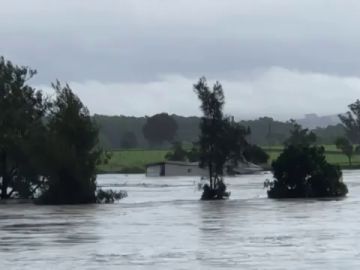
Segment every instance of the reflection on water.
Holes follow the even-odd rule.
[[[101,186],[120,189],[128,191],[129,197],[113,205],[49,206],[37,206],[29,204],[11,205],[0,205],[0,255],[1,269],[214,269],[360,269],[360,171],[345,171],[344,180],[348,184],[350,192],[347,198],[340,200],[268,200],[262,183],[269,175],[244,176],[226,179],[232,192],[231,199],[227,201],[199,202],[200,193],[197,189],[197,178],[146,178],[142,175],[129,176],[121,175],[110,175],[100,176],[98,181]]]

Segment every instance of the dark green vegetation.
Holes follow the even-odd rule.
[[[1,200],[15,197],[31,199],[36,198],[39,203],[63,204],[84,203],[96,202],[95,192],[96,186],[96,166],[101,163],[103,155],[98,143],[98,129],[92,120],[87,109],[67,85],[63,87],[59,82],[53,85],[57,97],[53,100],[45,98],[41,92],[29,86],[26,82],[37,73],[26,67],[19,67],[0,57],[0,158]]]
[[[144,135],[142,130],[146,121],[146,117],[110,116],[97,115],[93,116],[100,129],[100,140],[102,145],[107,149],[115,150],[134,148],[132,147],[127,147],[123,144],[124,138],[127,132],[131,132],[135,135],[137,142],[137,148],[146,149],[154,146],[149,144]],[[240,121],[240,124],[250,129],[252,133],[247,136],[248,143],[259,145],[266,147],[277,145],[282,145],[285,139],[289,137],[291,127],[291,123],[278,121],[268,117],[263,117],[256,120]],[[200,132],[199,126],[200,122],[200,117],[186,117],[174,115],[169,116],[175,120],[178,128],[173,139],[170,143],[165,141],[160,145],[156,145],[156,148],[168,149],[171,148],[171,143],[175,141],[181,141],[185,145],[189,145],[198,140]],[[317,144],[333,144],[337,137],[346,136],[342,125],[339,124],[335,126],[329,126],[325,128],[317,128],[312,131],[317,135]]]
[[[204,185],[204,191],[201,198],[204,200],[213,200],[227,198],[230,194],[226,190],[226,186],[223,180],[224,169],[226,164],[236,166],[239,161],[243,159],[242,152],[243,148],[247,145],[245,138],[247,134],[247,130],[238,123],[232,121],[229,117],[225,117],[222,112],[224,104],[224,94],[221,84],[217,82],[211,90],[208,86],[205,78],[201,78],[198,83],[194,85],[194,89],[201,102],[201,109],[204,115],[201,119],[200,126],[201,133],[199,139],[200,167],[207,168],[209,172],[209,185]]]
[[[172,152],[174,149],[127,149],[125,150],[116,150],[111,152],[112,154],[110,158],[106,164],[102,164],[98,166],[98,171],[105,173],[117,172],[130,173],[145,173],[145,165],[149,163],[155,163],[165,161],[167,153]],[[344,169],[360,168],[360,155],[355,154],[352,158],[352,163],[351,167],[349,166],[348,159],[341,150],[337,149],[335,145],[324,145],[326,160],[333,165],[337,165]],[[261,147],[269,157],[266,168],[270,168],[272,161],[278,158],[285,147],[282,145],[269,147],[265,146]],[[189,157],[189,161],[195,161],[200,160],[196,156],[196,150],[195,153],[195,158],[191,159]],[[183,146],[184,150],[188,152],[188,156],[191,148]],[[255,159],[253,163],[264,165],[261,161],[257,163]],[[244,152],[245,154],[246,148]]]
[[[165,142],[171,143],[175,137],[178,127],[176,121],[172,117],[165,113],[160,113],[162,114],[157,114],[151,117],[146,118],[146,122],[143,127],[143,134],[150,146],[161,146]]]
[[[284,150],[276,160],[272,162],[272,169],[274,180],[265,182],[265,186],[269,188],[268,195],[271,198],[296,198],[319,197],[334,197],[345,196],[348,191],[346,186],[342,181],[342,173],[339,167],[334,165],[329,164],[326,160],[324,147],[314,145],[317,137],[306,129],[302,129],[300,125],[293,123],[293,128],[290,137],[286,141]]]

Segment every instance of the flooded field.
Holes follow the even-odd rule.
[[[113,205],[47,206],[38,206],[27,204],[0,205],[0,269],[259,269],[360,269],[360,171],[344,171],[344,180],[348,185],[350,192],[346,198],[341,200],[285,200],[281,201],[266,199],[266,192],[263,188],[263,181],[272,175],[264,174],[226,178],[231,194],[231,199],[227,201],[203,202],[199,200],[201,193],[197,189],[198,178],[147,178],[142,175],[103,175],[98,178],[99,185],[128,191],[128,197]]]

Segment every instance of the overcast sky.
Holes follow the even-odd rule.
[[[32,80],[32,84],[50,93],[49,86],[51,81],[58,79],[69,84],[93,113],[141,116],[164,112],[186,115],[200,115],[199,103],[191,87],[204,74],[212,84],[216,79],[222,83],[226,98],[226,113],[235,115],[238,119],[248,119],[266,115],[281,119],[297,118],[306,113],[334,114],[348,110],[347,105],[360,97],[360,1],[356,0],[197,0],[52,0],[10,1],[0,0],[0,54],[17,64],[30,66],[38,70],[38,75]]]

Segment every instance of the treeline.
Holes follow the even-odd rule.
[[[102,145],[107,149],[147,148],[151,147],[162,148],[170,148],[171,142],[165,140],[161,143],[157,143],[153,144],[145,138],[143,129],[147,122],[151,117],[110,116],[101,115],[94,115],[93,118],[100,128],[100,140]],[[247,139],[250,143],[263,146],[280,145],[289,137],[292,126],[291,121],[283,122],[275,120],[269,117],[262,117],[256,120],[240,121],[240,124],[249,128],[250,132]],[[175,122],[177,127],[172,141],[178,141],[189,145],[198,140],[200,132],[199,126],[200,122],[200,117],[186,117],[175,115],[169,115]],[[317,143],[322,144],[334,144],[337,137],[344,136],[344,130],[341,124],[333,126],[329,126],[325,128],[317,128],[313,130],[318,139]]]
[[[63,85],[58,81],[52,84],[55,95],[54,99],[45,95],[41,91],[30,86],[28,82],[37,72],[25,66],[17,66],[0,56],[0,199],[18,198],[23,199],[33,199],[39,203],[50,204],[60,204],[93,203],[97,201],[109,202],[122,196],[122,194],[105,192],[96,193],[96,171],[97,165],[103,162],[106,157],[100,146],[98,136],[98,128],[94,123],[87,109],[67,84]]]

